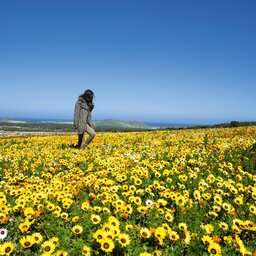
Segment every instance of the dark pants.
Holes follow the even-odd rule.
[[[88,137],[83,145],[82,144],[85,132],[84,134],[84,132],[80,134],[78,134],[78,143],[77,147],[80,148],[84,148],[92,141],[95,136],[96,133],[95,132],[93,128],[88,125],[87,124],[87,129],[86,133],[88,133],[89,137]]]
[[[80,134],[78,134],[78,143],[77,147],[80,148],[81,148],[82,143],[83,141],[84,133]]]

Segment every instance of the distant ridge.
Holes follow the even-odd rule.
[[[250,126],[256,126],[256,121],[245,121],[241,122],[237,121],[232,121],[230,122],[211,125],[179,124],[175,123],[143,122],[136,120],[130,121],[126,121],[115,119],[105,119],[103,120],[93,120],[93,124],[96,132],[99,131],[111,131],[115,132],[130,131],[145,131],[149,130],[188,129],[212,128],[216,128],[220,127],[225,128],[233,127]],[[37,119],[29,118],[24,118],[0,117],[0,133],[11,132],[27,132],[31,133],[36,132],[76,132],[73,126],[73,121],[71,120],[50,119],[44,118],[45,119],[35,118]]]
[[[94,121],[95,127],[95,128],[102,129],[100,128],[109,129],[113,129],[117,128],[126,129],[149,129],[150,127],[144,123],[140,121],[135,120],[133,121],[123,121],[115,119],[103,119],[105,120],[100,120]]]
[[[10,117],[2,117],[1,116],[0,121],[5,122],[11,121],[14,120]]]
[[[73,126],[73,121],[71,120],[60,121],[56,119],[57,120],[51,120],[43,119],[45,120],[37,119],[30,119],[26,118],[22,119],[0,118],[0,132],[59,132],[76,132]],[[136,131],[149,130],[153,128],[147,125],[142,122],[136,120],[132,121],[124,121],[112,119],[107,119],[103,120],[97,120],[92,122],[96,131]]]

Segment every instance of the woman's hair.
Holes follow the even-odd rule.
[[[83,97],[87,103],[90,111],[92,111],[94,107],[93,100],[94,94],[92,90],[88,89],[84,92]]]
[[[92,90],[88,89],[84,92],[84,95],[88,94],[92,94],[90,95],[94,96],[94,94]]]

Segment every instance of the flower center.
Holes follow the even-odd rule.
[[[8,246],[5,250],[5,253],[9,253],[11,250],[10,246],[9,248]]]
[[[106,249],[110,248],[109,247],[109,244],[108,243],[104,243],[103,247]]]
[[[26,246],[30,246],[30,242],[29,241],[25,242],[24,246],[25,245]]]
[[[51,247],[50,246],[46,246],[45,248],[45,252],[46,250],[47,252],[51,250]]]
[[[217,254],[217,253],[216,249],[213,248],[210,250],[211,254]]]

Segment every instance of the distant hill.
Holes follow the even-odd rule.
[[[230,123],[226,123],[211,125],[186,126],[182,127],[171,126],[161,127],[155,128],[142,122],[136,120],[132,121],[125,121],[113,119],[106,119],[104,120],[99,120],[93,121],[94,127],[96,132],[99,131],[103,132],[106,131],[120,132],[123,131],[138,131],[155,130],[178,129],[188,129],[211,128],[216,128],[221,127],[226,128],[230,127],[251,126],[255,126],[256,122],[253,121],[249,122],[245,122],[231,121]],[[0,118],[0,133],[11,132],[23,132],[27,133],[47,132],[76,132],[73,126],[73,121],[34,121],[16,120],[9,117]]]
[[[223,123],[212,125],[202,125],[191,127],[187,127],[190,128],[195,128],[193,129],[200,128],[232,128],[237,127],[252,126],[256,126],[256,122],[254,121],[230,121],[232,122]]]
[[[249,126],[255,126],[256,124],[256,122],[254,121],[248,121],[244,122],[236,121],[232,121],[229,123],[224,123],[213,125],[216,127],[234,127]]]
[[[136,120],[134,121],[124,121],[113,119],[104,119],[106,120],[102,120],[94,121],[94,125],[96,130],[145,130],[150,129],[150,127],[144,123]]]
[[[3,122],[8,122],[14,120],[10,117],[0,117],[0,121]]]
[[[49,121],[51,122],[43,121],[30,121],[16,120],[9,118],[0,118],[0,131],[7,132],[75,132],[72,121],[66,122],[68,121]],[[95,130],[98,131],[130,131],[149,130],[151,127],[139,121],[125,121],[110,119],[102,120],[93,122]]]

